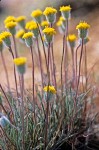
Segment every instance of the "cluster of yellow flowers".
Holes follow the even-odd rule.
[[[16,18],[13,16],[9,16],[4,20],[5,28],[6,28],[10,31],[9,32],[5,31],[0,34],[0,45],[2,45],[2,43],[12,35],[16,35],[16,39],[17,38],[23,39],[26,43],[27,41],[27,45],[30,46],[34,43],[32,43],[33,38],[38,38],[40,30],[41,32],[42,30],[42,39],[44,36],[44,42],[48,43],[47,44],[53,41],[53,37],[56,33],[55,29],[53,27],[54,22],[55,24],[56,19],[56,15],[57,11],[55,8],[51,7],[46,7],[46,8],[43,12],[39,9],[35,10],[31,13],[31,15],[33,18],[33,20],[26,22],[25,23],[26,17],[27,16],[20,16]],[[62,34],[65,34],[66,26],[66,24],[70,18],[71,14],[70,15],[71,9],[70,5],[67,6],[64,6],[60,7],[61,16],[56,24],[58,27],[62,32]],[[81,21],[76,27],[76,28],[78,31],[78,32],[80,39],[86,39],[88,42],[88,34],[87,30],[90,28],[90,25],[84,21]],[[69,34],[66,38],[67,41],[69,42],[70,46],[74,46],[77,39],[76,35],[74,34]],[[27,59],[23,57],[18,58],[14,59],[14,63],[18,66],[23,65],[26,63]],[[55,88],[52,86],[45,86],[43,90],[47,92],[47,91],[52,93],[55,94],[56,92]],[[20,30],[16,33],[16,29],[15,28],[18,23],[22,28],[21,30]],[[43,20],[42,16],[44,15],[46,18],[46,20]]]

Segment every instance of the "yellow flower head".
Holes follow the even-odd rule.
[[[6,31],[2,32],[0,35],[0,39],[3,40],[11,36],[11,33]]]
[[[35,22],[34,22],[29,26],[29,30],[38,29],[37,23]]]
[[[17,24],[17,23],[12,21],[10,22],[9,22],[5,24],[5,28],[6,28],[10,29],[15,27]]]
[[[7,23],[12,21],[15,22],[16,22],[16,18],[13,16],[9,16],[4,20],[4,24],[8,24]]]
[[[55,34],[56,34],[56,32],[54,28],[47,27],[43,30],[43,34],[44,33],[48,35],[52,35],[51,36]]]
[[[89,29],[90,27],[90,25],[88,23],[84,22],[80,22],[76,27],[76,29]]]
[[[0,45],[4,44],[3,43],[2,39],[0,39]]]
[[[41,10],[39,9],[35,10],[31,13],[31,16],[35,18],[36,17],[38,17],[42,15],[43,14]]]
[[[25,39],[32,38],[33,37],[33,33],[32,32],[28,32],[24,34],[22,38]]]
[[[49,22],[47,21],[42,21],[41,25],[42,27],[46,27],[49,26]]]
[[[70,42],[75,42],[77,38],[75,34],[70,34],[69,36],[68,34],[67,40]]]
[[[16,21],[19,22],[26,20],[26,16],[20,16],[16,18]]]
[[[71,10],[71,8],[69,4],[68,6],[64,6],[60,7],[60,11],[67,12]]]
[[[46,92],[49,92],[53,94],[56,94],[56,90],[54,86],[46,86],[42,89]]]
[[[30,30],[30,26],[35,26],[35,23],[37,25],[35,21],[28,21],[26,24],[25,29]]]
[[[16,58],[13,60],[15,65],[18,66],[25,65],[27,61],[26,57],[18,57],[20,58]]]
[[[57,10],[55,8],[51,7],[46,7],[46,8],[43,13],[46,17],[47,16],[51,14],[56,14],[57,12]]]
[[[56,24],[58,27],[61,26],[62,26],[62,21],[59,20]]]
[[[16,38],[22,38],[25,32],[24,30],[19,30],[16,35]]]
[[[65,21],[65,18],[61,16],[59,19],[59,21]]]

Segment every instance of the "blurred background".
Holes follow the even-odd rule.
[[[32,19],[30,14],[31,14],[32,11],[38,8],[42,10],[44,10],[46,6],[52,6],[58,9],[59,11],[59,7],[63,5],[66,5],[70,4],[72,8],[72,18],[70,21],[69,33],[75,33],[77,36],[76,26],[79,22],[80,20],[84,20],[88,22],[91,26],[89,34],[90,40],[91,41],[87,44],[88,62],[88,69],[90,69],[95,63],[95,66],[93,70],[91,70],[95,72],[94,75],[96,83],[99,84],[99,0],[1,0],[0,3],[0,31],[4,30],[4,25],[3,21],[6,17],[10,15],[14,15],[16,17],[22,15],[26,15],[28,19],[26,20],[28,20]],[[28,59],[28,70],[25,76],[26,82],[26,83],[30,88],[31,84],[31,65],[30,54],[28,49],[25,45],[19,44],[18,43],[17,48],[20,52],[21,57],[22,56],[26,56]],[[54,51],[55,55],[56,65],[60,65],[60,60],[62,44],[62,35],[61,35],[58,33],[55,37]],[[11,86],[14,87],[13,75],[13,71],[12,66],[13,65],[11,57],[9,54],[8,50],[5,48],[4,52],[4,56],[6,60],[9,74],[10,82]],[[1,82],[4,86],[6,84],[5,75],[4,73],[2,64],[0,58],[0,84]],[[39,79],[39,75],[37,70],[37,74],[36,78],[37,80]],[[60,12],[58,12],[57,17],[57,19],[60,14]]]

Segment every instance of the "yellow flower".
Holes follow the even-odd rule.
[[[76,29],[89,29],[90,27],[90,25],[88,23],[84,22],[80,22],[76,27]]]
[[[18,57],[20,58],[16,58],[13,60],[15,65],[18,66],[25,65],[27,61],[26,57]]]
[[[56,94],[56,90],[54,86],[46,86],[42,89],[46,92],[49,92],[53,94]]]
[[[31,13],[31,16],[35,18],[36,17],[41,16],[43,14],[41,10],[39,9],[35,10]]]
[[[64,6],[60,7],[60,11],[62,11],[67,12],[71,10],[71,8],[69,4],[68,6]]]
[[[54,28],[47,27],[43,30],[43,34],[44,33],[48,35],[52,35],[56,34],[56,32]]]
[[[56,14],[57,12],[57,10],[55,8],[51,7],[46,7],[46,8],[43,13],[46,17],[47,16],[51,14]]]
[[[37,25],[36,22],[34,21],[28,21],[26,24],[25,29],[30,30],[30,28],[31,26],[36,26]],[[35,24],[36,24],[36,25],[35,25]]]
[[[65,18],[61,16],[59,19],[59,21],[65,21]]]
[[[17,23],[12,21],[10,22],[9,22],[5,24],[5,28],[6,28],[10,29],[15,27],[17,24]]]
[[[11,35],[11,33],[9,32],[5,31],[0,34],[0,39],[3,40],[10,37]]]
[[[19,30],[16,35],[16,38],[22,38],[25,32],[24,30]]]
[[[75,42],[77,38],[75,34],[70,34],[69,36],[68,34],[67,40],[70,42]]]
[[[35,22],[29,26],[29,30],[38,29],[38,27],[36,22]]]
[[[58,26],[62,26],[62,21],[59,20],[56,24]]]
[[[3,43],[2,39],[0,39],[0,45],[4,44]]]
[[[26,20],[26,16],[20,16],[16,18],[16,21],[19,22]]]
[[[25,39],[32,38],[33,37],[33,33],[32,32],[28,32],[24,34],[22,38]]]
[[[49,26],[49,22],[47,21],[42,21],[41,25],[42,27],[46,27]]]
[[[16,18],[13,16],[9,16],[4,20],[4,24],[5,24],[12,21],[15,22],[16,22]]]

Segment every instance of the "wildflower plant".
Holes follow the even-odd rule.
[[[16,22],[24,29],[25,28],[25,24],[26,16],[20,16],[16,18]]]
[[[48,22],[52,24],[55,23],[56,19],[56,15],[57,11],[55,8],[51,7],[46,7],[46,8],[43,13],[45,16]]]
[[[42,20],[42,18],[43,12],[39,9],[35,10],[31,13],[31,15],[34,19],[36,22],[40,24]]]
[[[56,17],[57,9],[51,7],[47,7],[43,12],[39,9],[33,11],[31,15],[34,20],[26,22],[26,16],[20,16],[16,18],[12,16],[7,17],[4,22],[5,26],[10,32],[4,31],[0,34],[0,51],[2,62],[4,66],[5,71],[7,80],[8,92],[5,88],[0,82],[0,105],[3,113],[0,113],[0,124],[1,136],[4,138],[0,138],[0,149],[8,150],[8,148],[12,150],[52,150],[56,150],[60,148],[63,143],[70,144],[72,145],[72,149],[76,149],[76,146],[79,146],[79,136],[83,136],[87,132],[87,138],[85,138],[86,143],[88,142],[88,138],[93,129],[92,122],[93,119],[88,118],[87,111],[87,103],[89,99],[92,100],[93,90],[90,83],[89,85],[87,66],[87,54],[86,45],[89,40],[88,35],[89,24],[83,21],[79,23],[76,27],[78,31],[78,37],[74,34],[69,34],[69,30],[68,30],[71,13],[71,6],[61,6],[60,9],[61,15],[58,20],[57,24],[59,31],[61,31],[63,38],[63,44],[61,60],[60,64],[59,80],[57,79],[56,72],[57,68],[59,68],[56,64],[54,54],[54,38],[57,33],[53,25],[56,21]],[[17,46],[16,37],[23,41],[23,43],[27,45],[30,51],[32,68],[31,67],[32,80],[31,84],[32,90],[26,89],[24,85],[25,80],[24,78],[26,71],[27,58],[19,56]],[[14,65],[15,91],[13,92],[9,85],[9,80],[7,71],[6,64],[3,54],[3,50],[4,48],[3,43],[7,46],[12,56],[13,60],[12,62]],[[35,70],[35,53],[34,48],[37,48],[37,60],[39,64],[40,79],[40,83],[37,84],[35,79],[36,75]],[[84,89],[84,84],[82,81],[83,88],[83,92],[80,88],[80,80],[82,67],[84,70],[82,77],[86,76],[85,87]],[[43,68],[42,60],[45,61],[46,68],[47,69]],[[45,59],[42,58],[41,48],[43,48],[44,56]],[[22,28],[18,32],[16,27],[18,25]],[[68,51],[71,56],[71,61],[68,57]],[[78,53],[79,49],[81,49],[79,58]],[[72,63],[71,67],[69,67],[68,63]],[[43,15],[47,18],[43,20]],[[12,42],[14,43],[14,47],[12,46]],[[5,104],[8,105],[7,109]]]

